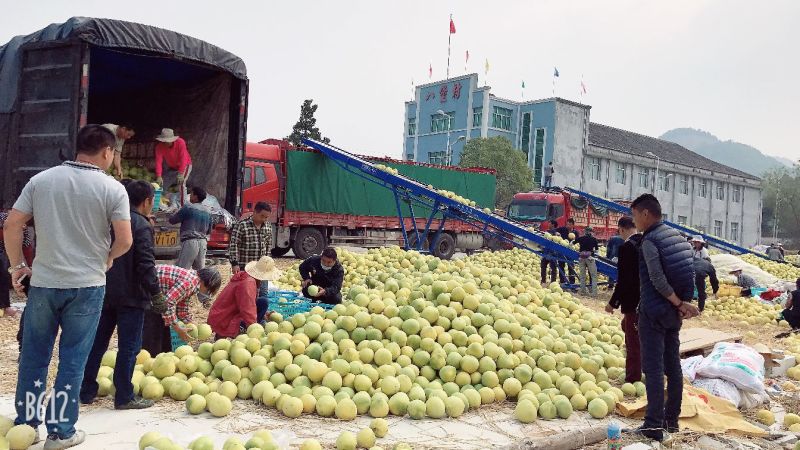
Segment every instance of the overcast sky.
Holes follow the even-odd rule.
[[[428,83],[428,66],[433,64],[433,80],[445,77],[449,14],[453,13],[457,31],[452,40],[451,75],[464,74],[464,50],[470,50],[469,71],[483,74],[485,59],[490,61],[488,80],[495,95],[519,100],[521,80],[526,82],[525,99],[551,97],[553,66],[559,67],[556,95],[578,101],[581,75],[589,91],[582,100],[592,106],[591,119],[597,122],[654,136],[676,127],[702,128],[720,137],[750,144],[769,154],[795,159],[800,155],[795,133],[800,119],[800,57],[800,1],[679,0],[663,1],[622,0],[586,1],[367,1],[149,1],[38,0],[26,2],[0,0],[0,43],[77,15],[115,18],[159,26],[203,39],[241,56],[247,65],[251,85],[248,140],[287,136],[298,117],[301,100],[312,97],[319,105],[318,125],[334,144],[352,151],[401,157],[404,100],[410,100],[412,78],[417,84]]]

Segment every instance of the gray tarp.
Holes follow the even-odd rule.
[[[135,53],[150,54],[161,54],[175,56],[181,59],[209,65],[226,71],[240,79],[246,79],[246,68],[244,62],[235,55],[201,40],[175,32],[145,25],[117,20],[79,17],[74,17],[61,24],[52,24],[45,28],[26,36],[18,36],[0,48],[0,113],[12,112],[17,94],[22,53],[20,47],[29,43],[77,39],[101,47],[113,49],[124,49]]]

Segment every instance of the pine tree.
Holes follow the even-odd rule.
[[[299,121],[294,125],[292,132],[286,139],[296,146],[303,146],[302,139],[312,139],[326,143],[330,142],[330,138],[323,137],[318,127],[316,127],[316,119],[314,115],[319,105],[313,103],[313,99],[308,99],[303,102],[301,109]]]

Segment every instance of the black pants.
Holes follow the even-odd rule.
[[[547,283],[547,272],[549,266],[550,272],[550,282],[555,282],[557,279],[556,274],[557,264],[555,260],[550,260],[543,257],[540,262],[541,274],[541,283],[543,284]]]
[[[169,327],[165,325],[161,315],[148,310],[144,315],[142,337],[142,343],[141,348],[147,350],[153,358],[160,353],[167,353],[172,351],[172,344],[171,335]]]
[[[746,288],[741,290],[741,296],[746,297],[750,297],[752,296],[752,292],[750,288]]]
[[[568,279],[569,283],[574,285],[576,281],[576,274],[575,269],[573,264],[568,264],[562,261],[558,263],[560,274],[563,277],[565,270],[565,265],[568,269]],[[562,277],[562,282],[565,282]]]
[[[683,383],[683,377],[680,361],[680,345],[679,334],[682,323],[679,312],[671,307],[649,312],[640,308],[638,326],[642,367],[643,372],[646,376],[646,389],[648,402],[643,427],[650,429],[661,429],[664,423],[677,423],[682,401]],[[664,378],[665,374],[667,379],[667,387],[666,400],[664,393]]]
[[[131,378],[133,374],[137,355],[141,348],[143,324],[145,311],[139,308],[123,307],[103,308],[99,322],[93,346],[90,352],[84,372],[84,377],[80,393],[80,398],[83,403],[88,403],[96,397],[99,387],[96,379],[101,363],[102,357],[107,350],[111,337],[116,327],[118,335],[118,349],[113,376],[115,391],[115,406],[127,404],[135,398]]]
[[[800,309],[796,310],[788,309],[784,309],[782,314],[784,319],[789,323],[792,329],[796,329],[800,328]]]
[[[341,293],[331,294],[326,291],[325,295],[318,297],[312,297],[308,292],[307,287],[304,287],[302,290],[303,295],[308,298],[317,301],[328,304],[340,304],[342,301]]]

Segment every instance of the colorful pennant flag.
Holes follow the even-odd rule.
[[[554,68],[554,72],[553,76],[555,77],[559,77],[559,72],[557,68],[555,66]]]
[[[450,34],[455,34],[456,32],[456,30],[454,22],[451,14],[450,21],[450,25],[449,23],[450,29]]]

